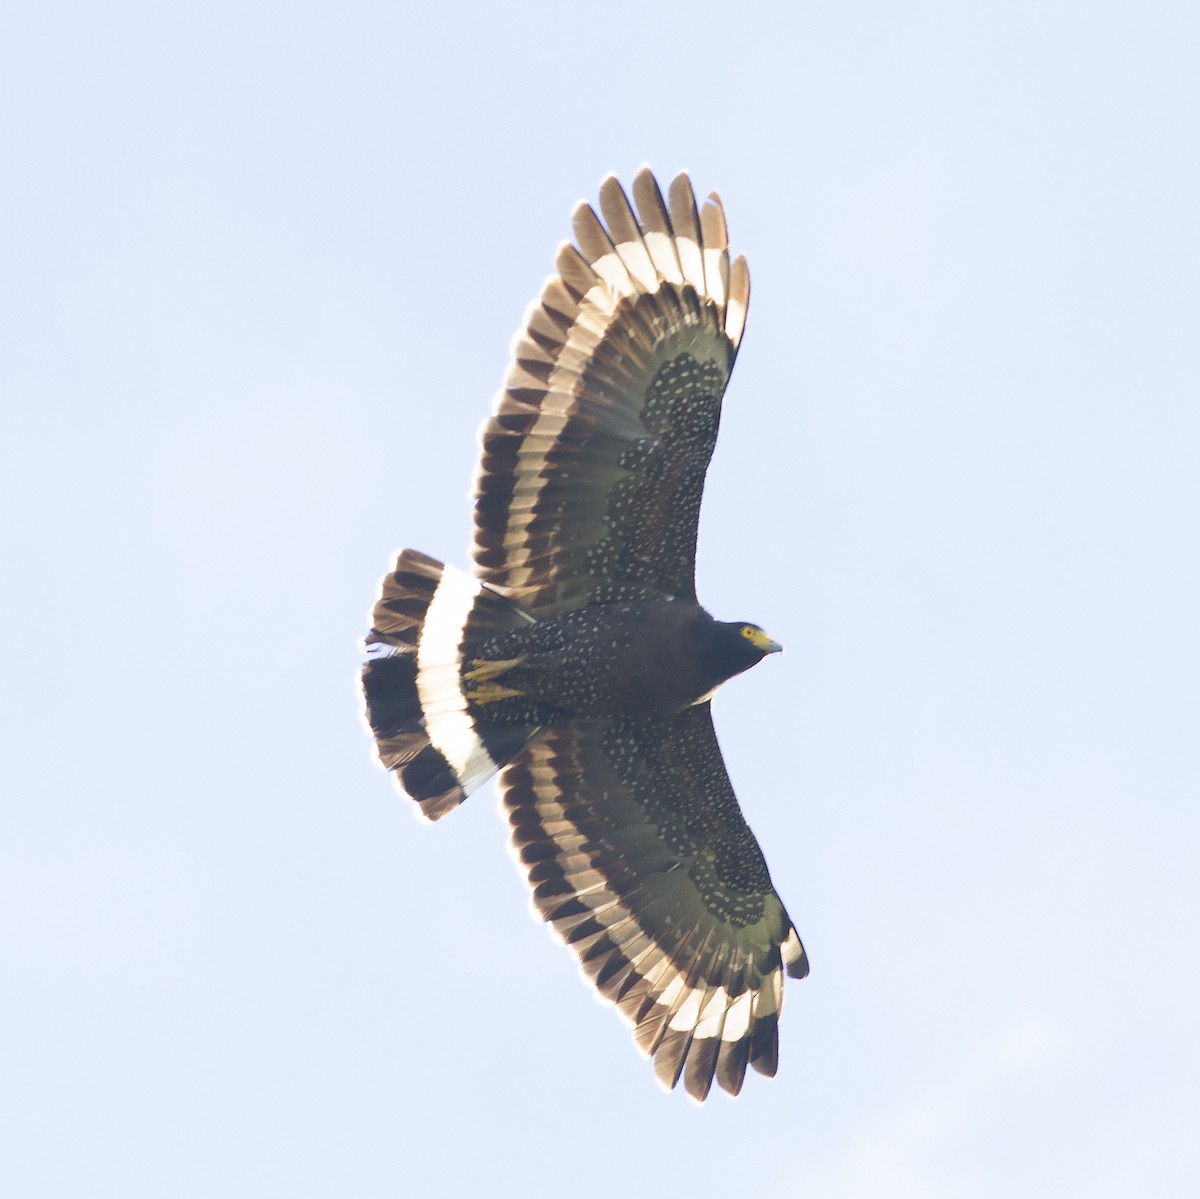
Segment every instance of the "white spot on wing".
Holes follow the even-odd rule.
[[[671,1019],[668,1026],[671,1030],[685,1032],[691,1031],[696,1025],[700,1012],[701,1002],[704,992],[698,989],[692,989]]]
[[[700,1039],[712,1039],[720,1034],[728,1003],[728,993],[725,986],[717,987],[712,993],[695,1028],[695,1038]]]
[[[794,928],[789,931],[788,936],[781,946],[781,955],[785,965],[789,966],[804,956],[803,947]]]
[[[725,307],[725,290],[721,273],[721,262],[723,255],[722,251],[705,248],[704,253],[706,288],[709,295],[718,307]]]
[[[740,1040],[748,1033],[754,992],[748,989],[736,998],[729,1008],[722,1031],[722,1040],[732,1042]]]
[[[663,1006],[670,1007],[682,993],[684,988],[684,978],[682,974],[677,974],[658,996],[657,1002]],[[673,1022],[671,1027],[678,1027]]]
[[[729,339],[736,347],[739,343],[744,329],[746,315],[746,307],[737,300],[731,298],[728,304],[725,323],[725,331]]]
[[[635,295],[638,289],[618,254],[606,254],[591,264],[595,273],[607,282],[620,295],[626,297]]]
[[[705,282],[704,271],[700,248],[694,240],[684,237],[676,237],[675,243],[683,273],[686,281],[692,284],[701,295],[705,294]]]
[[[677,286],[683,284],[683,279],[675,252],[673,239],[663,232],[647,231],[643,235],[646,246],[659,274],[669,282]]]
[[[658,289],[659,278],[646,247],[641,241],[628,241],[619,244],[616,248],[629,273],[636,281],[642,290],[652,293]]]

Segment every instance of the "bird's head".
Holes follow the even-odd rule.
[[[769,654],[782,651],[782,646],[767,635],[762,628],[754,624],[742,622],[719,622],[719,652],[722,668],[728,672],[727,677],[743,672]]]
[[[758,652],[758,658],[777,652],[782,652],[783,646],[769,637],[762,628],[756,625],[747,623],[734,624],[741,638]]]

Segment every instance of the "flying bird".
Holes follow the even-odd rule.
[[[535,909],[577,954],[585,974],[629,1022],[662,1083],[704,1101],[714,1081],[736,1096],[749,1067],[775,1075],[784,976],[805,977],[808,959],[736,800],[714,731],[710,699],[719,685],[782,648],[755,623],[717,621],[698,603],[694,578],[698,517],[722,402],[746,321],[750,282],[744,257],[730,261],[724,208],[715,192],[699,207],[687,174],[675,177],[665,198],[648,167],[632,180],[633,204],[613,175],[600,185],[599,212],[581,202],[573,216],[575,244],[566,243],[515,339],[506,380],[484,425],[474,488],[473,575],[404,549],[383,581],[364,646],[363,693],[379,759],[427,819],[439,820],[497,773],[516,853],[532,887]]]

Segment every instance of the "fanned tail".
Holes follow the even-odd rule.
[[[423,816],[435,821],[462,802],[524,748],[539,729],[490,721],[478,707],[470,705],[464,692],[463,663],[465,648],[498,632],[522,626],[533,619],[498,590],[408,548],[400,552],[393,570],[384,578],[373,614],[373,628],[364,640],[365,660],[362,677],[366,719],[375,738],[379,761],[393,774],[401,791],[416,801]]]

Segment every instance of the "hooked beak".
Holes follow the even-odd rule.
[[[770,638],[759,628],[755,626],[746,626],[746,632],[752,642],[764,655],[777,652],[782,652],[782,645]]]

